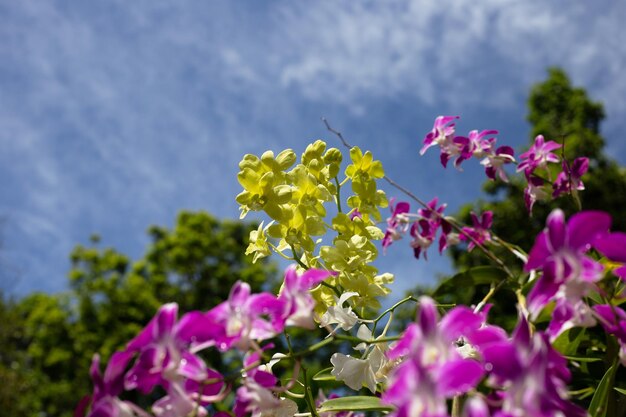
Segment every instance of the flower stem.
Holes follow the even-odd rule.
[[[382,312],[377,318],[373,321],[375,325],[387,314],[393,312],[397,308],[403,304],[410,301],[413,301],[417,303],[418,301],[415,297],[411,296],[407,296],[407,297],[399,301],[391,307]]]
[[[293,256],[293,260],[297,262],[300,266],[306,270],[310,269],[310,267],[303,263],[297,253],[293,245],[291,244],[288,245],[290,246]]]
[[[336,185],[337,189],[336,194],[336,198],[338,210],[339,213],[342,213],[341,200],[340,193],[341,185],[339,182],[337,177],[334,178]]]
[[[307,372],[306,368],[302,365],[302,370],[304,382],[305,397],[305,401],[307,405],[311,412],[311,417],[319,417],[317,410],[315,406],[315,402],[312,394],[311,389],[308,383],[308,379]]]

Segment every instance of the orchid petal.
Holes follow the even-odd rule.
[[[490,417],[489,410],[486,404],[481,398],[477,397],[471,397],[465,402],[464,411],[464,417]]]
[[[473,360],[460,359],[458,360],[450,361],[443,365],[439,371],[437,380],[438,390],[441,395],[448,397],[459,395],[467,392],[476,386],[484,374],[484,370],[478,362]]]
[[[565,245],[566,233],[565,217],[563,211],[558,208],[550,213],[547,220],[547,231],[548,241],[550,245],[553,250],[557,250]]]
[[[596,240],[594,247],[601,253],[609,259],[616,262],[626,263],[626,233],[620,232],[616,232],[604,235]]]
[[[440,330],[445,337],[452,341],[457,340],[460,336],[464,336],[476,330],[481,326],[483,319],[479,314],[474,313],[474,311],[467,307],[461,306],[450,310],[440,322]]]
[[[431,334],[435,333],[437,326],[437,322],[439,318],[438,312],[433,300],[429,297],[420,297],[419,302],[420,306],[420,310],[418,314],[418,323],[424,336],[427,337]]]
[[[533,269],[537,269],[542,266],[550,255],[550,250],[548,247],[548,239],[545,231],[537,235],[533,246],[529,254],[528,259],[525,265],[524,270],[529,271]]]
[[[599,211],[586,211],[575,214],[568,220],[568,234],[569,246],[576,250],[587,250],[592,242],[593,243],[600,234],[608,232],[611,225],[611,218],[609,214]]]
[[[123,351],[119,352],[115,352],[110,359],[104,374],[103,381],[107,388],[107,392],[112,395],[118,395],[123,391],[124,385],[124,375],[128,364],[133,355],[133,352],[127,351]]]
[[[156,325],[154,329],[154,335],[155,339],[160,339],[165,336],[171,334],[177,319],[178,313],[178,305],[175,303],[169,303],[164,305],[159,309],[155,318],[156,320]]]
[[[191,344],[193,346],[200,345],[207,346],[207,342],[214,341],[221,330],[218,325],[205,314],[198,311],[193,311],[184,315],[179,321],[175,331],[177,339],[183,342]]]
[[[387,353],[387,357],[392,360],[394,360],[407,355],[413,350],[413,347],[421,335],[421,332],[419,328],[416,323],[411,323],[405,331],[403,335],[400,339]]]
[[[201,381],[207,378],[207,374],[206,365],[202,359],[195,355],[191,353],[187,352],[183,352],[181,362],[178,371],[179,374],[187,378],[197,381]]]
[[[559,289],[560,284],[551,279],[549,279],[545,276],[542,276],[536,283],[528,295],[528,308],[534,318],[546,304],[552,299]]]

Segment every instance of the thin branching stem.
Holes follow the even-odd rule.
[[[300,266],[306,270],[310,269],[310,267],[303,263],[299,256],[298,255],[293,245],[292,244],[288,245],[290,246],[293,256],[293,260],[295,260]]]
[[[407,302],[412,301],[417,303],[418,299],[413,296],[407,296],[407,297],[399,301],[389,308],[384,311],[373,321],[375,325],[387,314],[393,312],[397,308]]]

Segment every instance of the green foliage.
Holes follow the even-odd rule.
[[[24,333],[25,325],[23,318],[16,307],[16,303],[10,299],[5,299],[4,294],[0,293],[0,382],[0,410],[5,410],[12,416],[19,417],[31,415],[33,405],[24,400],[37,382],[31,372],[26,369],[27,361],[25,337]]]
[[[319,413],[331,412],[348,411],[391,411],[393,408],[383,404],[380,398],[369,396],[349,396],[351,397],[336,398],[325,401],[318,410]]]
[[[178,217],[175,227],[171,231],[162,227],[151,227],[149,233],[152,239],[152,243],[142,260],[134,265],[133,272],[146,279],[163,285],[159,297],[178,302],[181,311],[206,310],[228,298],[231,286],[236,280],[242,280],[250,284],[253,290],[261,290],[276,284],[276,267],[267,263],[253,263],[252,259],[244,253],[251,231],[256,230],[256,226],[228,220],[220,221],[206,213],[181,212]]]
[[[127,256],[112,248],[99,247],[99,236],[92,237],[92,246],[77,246],[70,255],[72,266],[69,276],[71,290],[63,294],[33,294],[15,303],[0,300],[0,320],[9,325],[0,326],[0,378],[11,383],[0,384],[0,409],[3,415],[71,416],[74,408],[82,396],[90,392],[89,368],[93,354],[99,352],[104,362],[138,333],[152,317],[161,304],[172,301],[178,302],[182,313],[195,309],[207,310],[227,298],[232,284],[238,280],[246,280],[256,292],[276,284],[276,267],[266,262],[253,263],[244,253],[249,233],[257,226],[234,221],[220,221],[205,212],[180,212],[173,230],[155,225],[148,230],[151,242],[144,256],[134,262]],[[220,370],[224,365],[218,355],[209,353],[205,358]]]

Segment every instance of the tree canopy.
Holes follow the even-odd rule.
[[[92,236],[90,246],[75,246],[70,256],[71,268],[69,275],[70,290],[61,294],[34,293],[18,301],[0,298],[0,378],[7,383],[0,384],[0,407],[7,416],[29,416],[36,410],[47,416],[70,416],[81,397],[90,391],[89,368],[93,354],[98,351],[104,361],[136,335],[151,318],[162,304],[173,301],[178,303],[183,311],[195,309],[209,309],[225,299],[234,282],[244,279],[256,292],[275,282],[276,266],[267,262],[252,263],[252,258],[245,255],[249,233],[257,226],[237,221],[219,220],[205,212],[183,212],[179,214],[174,227],[153,226],[147,231],[151,241],[143,257],[134,261],[114,248],[102,246],[98,236]],[[218,370],[223,364],[212,363]],[[217,361],[217,357],[207,359]]]

